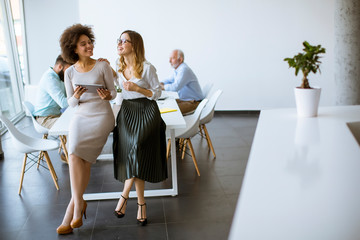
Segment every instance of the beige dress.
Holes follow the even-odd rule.
[[[90,93],[86,92],[78,99],[73,97],[75,86],[75,84],[101,84],[107,88],[111,93],[113,100],[116,96],[116,91],[114,85],[114,80],[112,70],[108,63],[96,61],[94,68],[88,72],[82,73],[78,72],[75,68],[74,65],[68,68],[65,73],[65,85],[68,98],[69,107],[76,107],[76,111],[70,123],[68,140],[69,142],[69,155],[73,154],[91,163],[95,163],[97,158],[100,154],[109,134],[114,129],[115,120],[109,101],[101,99],[97,93]]]

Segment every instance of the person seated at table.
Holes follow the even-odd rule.
[[[63,108],[64,110],[68,106],[64,83],[64,73],[67,68],[72,65],[68,63],[59,55],[56,60],[54,66],[49,68],[42,76],[38,85],[37,97],[34,106],[34,112],[32,113],[35,117],[37,122],[43,126],[50,129],[54,124],[61,114]]]
[[[179,108],[183,115],[187,115],[193,113],[200,102],[204,97],[200,85],[196,76],[189,66],[184,62],[184,53],[179,49],[174,49],[171,54],[169,61],[171,65],[174,69],[172,76],[164,80],[160,83],[163,90],[170,91],[174,91],[178,92],[179,98],[177,101]]]

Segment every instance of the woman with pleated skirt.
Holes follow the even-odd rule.
[[[145,181],[155,183],[167,179],[166,149],[165,132],[166,127],[161,117],[156,101],[161,96],[161,87],[157,76],[155,67],[145,60],[145,52],[143,40],[140,34],[134,31],[128,30],[123,32],[118,40],[118,44],[117,48],[119,56],[117,63],[118,84],[122,90],[121,95],[123,99],[120,110],[116,119],[116,125],[113,136],[114,172],[115,178],[124,183],[124,188],[114,212],[116,217],[121,218],[125,216],[126,205],[132,185],[135,184],[138,200],[137,222],[144,227],[147,223],[146,208],[144,193]]]

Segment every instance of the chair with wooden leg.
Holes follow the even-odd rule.
[[[43,139],[47,139],[49,130],[48,128],[44,127],[40,124],[39,124],[35,118],[32,113],[34,112],[34,106],[31,102],[27,101],[23,101],[23,105],[26,113],[26,115],[30,116],[34,127],[37,132],[43,135]],[[67,151],[65,146],[66,142],[66,136],[59,136],[59,138],[61,142],[59,149],[59,152],[60,154],[62,149],[64,152],[64,158],[61,156],[60,156],[63,162],[67,163]],[[39,158],[38,167],[39,168],[40,161],[43,159],[43,155],[41,154],[39,154]]]
[[[186,128],[182,129],[176,129],[175,132],[175,138],[180,139],[184,139],[183,146],[183,150],[187,146],[189,147],[191,154],[198,176],[200,176],[200,173],[196,159],[194,150],[190,139],[197,134],[199,130],[200,118],[201,113],[204,107],[208,101],[207,99],[203,99],[197,107],[195,111],[192,115],[188,115],[184,117],[186,124]],[[170,138],[168,141],[168,144],[167,159],[169,155],[170,145]],[[182,155],[182,160],[184,157],[184,152]]]
[[[22,168],[20,179],[19,192],[20,195],[21,191],[25,172],[30,169],[33,165],[37,163],[32,157],[34,152],[39,152],[44,155],[47,166],[41,164],[41,166],[49,170],[55,185],[56,189],[59,190],[59,187],[57,181],[57,177],[56,173],[49,156],[47,151],[53,150],[57,150],[59,147],[59,142],[55,140],[35,138],[22,133],[14,126],[12,122],[3,115],[0,115],[0,120],[6,127],[10,133],[13,144],[14,149],[24,154],[24,158]],[[33,162],[28,164],[31,165],[27,167],[28,163],[27,160],[31,160]]]
[[[34,108],[33,104],[28,101],[23,101],[23,105],[26,113],[26,115],[30,116],[34,127],[37,132],[43,135],[43,139],[47,139],[49,129],[44,127],[36,121],[35,117],[31,114],[34,112]],[[37,168],[39,168],[40,163],[43,159],[44,156],[41,152],[39,155]]]
[[[201,113],[200,120],[199,129],[200,127],[200,134],[205,138],[206,138],[208,145],[210,148],[214,156],[215,159],[216,157],[215,151],[210,137],[210,136],[206,127],[206,124],[210,122],[213,118],[215,109],[215,106],[219,97],[222,93],[222,90],[219,89],[212,94],[208,102]]]

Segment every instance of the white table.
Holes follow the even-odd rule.
[[[360,122],[360,106],[338,106],[336,107],[321,107],[317,118],[297,118],[296,109],[282,109],[261,111],[238,202],[229,238],[233,240],[241,239],[246,240],[258,239],[295,240],[330,240],[335,239],[347,240],[360,239],[360,147],[353,134],[348,127],[349,122]],[[356,136],[360,137],[360,129],[358,128]]]
[[[177,109],[177,111],[165,113],[161,115],[166,125],[166,129],[171,137],[171,145],[175,147],[175,129],[180,128],[185,128],[186,124],[184,119],[174,98],[168,97],[164,100],[157,101],[159,108],[168,107]],[[158,196],[176,196],[178,193],[177,175],[176,160],[176,148],[172,147],[171,150],[171,160],[172,182],[172,188],[168,189],[145,190],[145,197]],[[68,135],[68,130],[69,124],[71,117],[74,113],[74,108],[69,107],[60,117],[49,131],[49,135],[61,135],[65,136]],[[118,199],[121,193],[122,192],[108,192],[104,193],[92,193],[84,194],[84,200]],[[112,154],[105,154],[107,155],[102,155],[97,159],[111,159],[113,158]],[[129,197],[136,197],[136,191],[131,191]],[[175,97],[178,95],[174,95]]]

